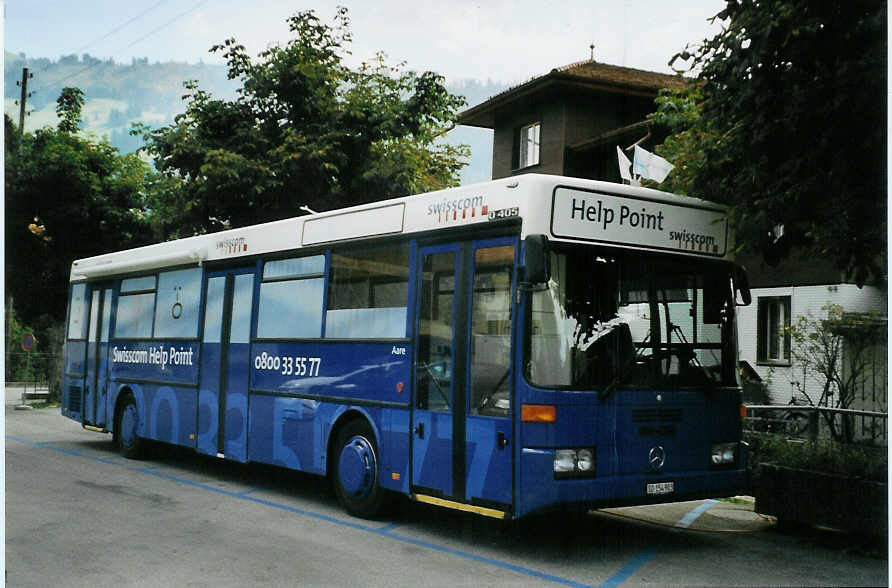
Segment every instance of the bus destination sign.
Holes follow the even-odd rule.
[[[665,250],[681,251],[710,256],[720,257],[725,255],[727,244],[727,218],[723,211],[705,207],[678,205],[660,201],[628,198],[599,192],[592,192],[559,187],[554,190],[551,230],[555,237]]]

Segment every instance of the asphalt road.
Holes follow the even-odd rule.
[[[832,532],[781,534],[747,504],[707,501],[606,511],[571,517],[554,515],[511,524],[403,501],[389,519],[372,522],[353,518],[342,511],[324,480],[272,468],[232,464],[168,447],[156,447],[147,461],[124,460],[113,451],[109,436],[85,431],[54,409],[19,411],[6,407],[6,565],[8,586],[215,586],[503,586],[764,585],[888,585],[888,560],[849,547],[850,539]]]

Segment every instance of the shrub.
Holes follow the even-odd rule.
[[[847,477],[883,482],[887,481],[887,448],[835,442],[829,440],[807,441],[788,440],[784,436],[768,434],[751,435],[747,440],[750,445],[750,455],[748,467],[753,483],[757,482],[761,464],[772,464],[792,468],[809,470]]]

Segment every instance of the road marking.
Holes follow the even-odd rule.
[[[89,459],[110,465],[122,466],[128,469],[207,491],[289,512],[361,531],[385,536],[393,540],[483,563],[520,574],[555,583],[576,588],[592,588],[592,585],[579,582],[503,561],[413,538],[389,533],[401,524],[393,523],[377,528],[294,507],[249,495],[250,491],[234,492],[144,467],[135,468],[108,458],[99,457],[73,450],[58,447],[42,442],[37,442],[6,435],[6,439],[41,448],[52,450],[65,454]],[[657,549],[653,547],[645,550],[637,555],[618,571],[601,584],[602,587],[617,587],[631,576],[657,553]]]
[[[682,528],[687,528],[701,515],[714,505],[718,503],[719,501],[713,499],[709,499],[693,509],[675,524],[675,527]]]
[[[402,526],[402,523],[393,522],[376,529],[376,532],[380,534],[387,534],[391,531]]]
[[[650,547],[641,552],[613,575],[601,584],[599,588],[613,588],[619,586],[628,579],[652,558],[658,551],[656,547]]]

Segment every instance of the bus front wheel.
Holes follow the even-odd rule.
[[[125,458],[136,459],[142,456],[144,441],[138,436],[139,415],[135,400],[129,392],[122,400],[116,412],[114,437],[119,451]]]
[[[378,472],[377,449],[373,434],[367,423],[361,420],[355,420],[348,423],[338,432],[332,464],[332,480],[335,492],[340,503],[350,515],[365,518],[373,518],[380,513],[385,499],[385,491],[378,485]]]

